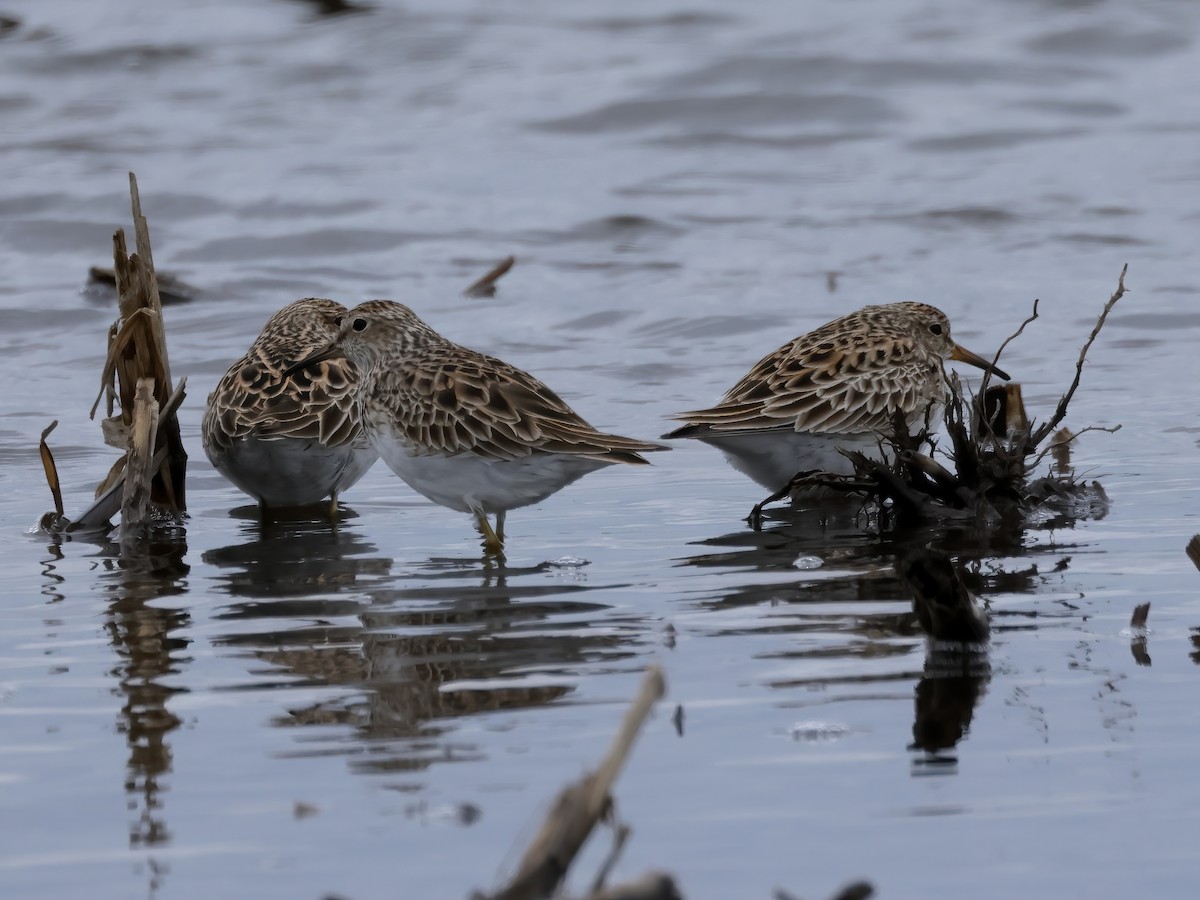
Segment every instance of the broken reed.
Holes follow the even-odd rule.
[[[161,298],[154,269],[147,221],[142,213],[136,176],[129,173],[136,253],[128,254],[124,230],[118,228],[113,237],[115,279],[118,292],[119,320],[110,327],[100,390],[90,414],[93,419],[102,399],[106,403],[106,417],[101,424],[105,442],[125,452],[97,488],[95,503],[73,523],[65,518],[56,467],[45,439],[55,425],[43,432],[39,450],[55,504],[55,512],[43,517],[42,526],[52,532],[107,529],[113,516],[120,511],[129,536],[149,521],[155,505],[177,517],[184,512],[186,503],[185,483],[187,456],[183,446],[176,412],[185,395],[185,378],[176,387],[171,378],[162,314]]]

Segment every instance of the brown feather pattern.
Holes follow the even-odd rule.
[[[943,363],[953,349],[948,318],[936,308],[919,302],[865,307],[796,338],[762,359],[712,407],[685,412],[672,417],[689,423],[667,436],[676,437],[783,429],[819,434],[842,435],[887,431],[898,412],[911,424],[945,401],[946,385]]]
[[[285,438],[314,440],[331,447],[346,446],[369,447],[353,402],[358,380],[353,364],[340,355],[313,364],[285,380],[282,373],[292,362],[326,345],[337,333],[337,324],[347,311],[343,305],[329,299],[309,298],[292,303],[275,314],[243,357],[229,368],[209,398],[201,428],[206,446],[228,449],[236,441],[252,437],[260,439]]]
[[[647,464],[639,453],[667,449],[664,445],[601,432],[591,426],[551,389],[531,375],[496,358],[453,343],[436,332],[406,306],[392,301],[378,300],[363,303],[348,312],[338,336],[329,346],[340,346],[364,373],[359,399],[364,418],[373,430],[386,429],[407,442],[416,454],[450,456],[468,453],[492,460],[513,460],[540,454],[569,454],[612,463]],[[362,334],[351,326],[362,323]]]

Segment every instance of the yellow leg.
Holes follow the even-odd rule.
[[[337,493],[332,493],[328,509],[328,514],[330,522],[335,525],[338,523],[339,515]]]
[[[503,544],[505,537],[504,531],[506,511],[501,511],[496,514],[496,522],[495,533],[501,545]]]
[[[475,512],[477,526],[484,539],[484,548],[485,554],[494,555],[503,555],[503,539],[492,527],[484,513],[480,511]],[[502,531],[502,521],[498,518],[498,522],[501,522]]]

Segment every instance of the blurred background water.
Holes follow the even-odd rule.
[[[775,885],[812,897],[864,876],[889,897],[1189,896],[1195,879],[1197,574],[1182,551],[1196,523],[1197,184],[1200,177],[1199,6],[1178,0],[966,2],[504,2],[371,0],[340,16],[303,2],[7,0],[0,60],[0,508],[9,536],[0,547],[0,893],[14,897],[459,897],[496,879],[556,788],[599,758],[646,663],[665,666],[670,692],[619,784],[619,807],[635,831],[617,874],[672,870],[689,898],[769,897]],[[426,503],[380,465],[348,494],[341,528],[303,519],[266,527],[205,461],[198,439],[203,398],[274,310],[300,296],[401,299],[447,336],[535,372],[596,426],[653,438],[672,412],[713,401],[758,358],[793,336],[863,304],[920,298],[946,310],[962,344],[989,355],[1041,298],[1041,316],[1004,357],[1034,415],[1044,418],[1071,377],[1077,349],[1127,261],[1130,289],[1093,350],[1067,424],[1125,427],[1083,437],[1073,463],[1103,485],[1112,504],[1006,531],[959,529],[896,536],[810,510],[778,511],[757,534],[741,521],[762,493],[704,446],[680,446],[648,471],[602,471],[510,519],[507,565],[485,565],[466,517]],[[113,459],[88,417],[116,304],[105,290],[82,291],[89,267],[109,261],[113,228],[129,225],[127,171],[137,172],[158,266],[198,287],[199,296],[165,311],[174,373],[190,380],[181,420],[191,460],[187,527],[134,565],[105,543],[55,542],[27,531],[49,506],[35,444],[48,421],[71,512],[82,509]],[[990,674],[946,679],[924,674],[924,647],[889,563],[899,548],[934,538],[961,557],[994,616]],[[506,254],[519,258],[494,299],[466,300],[461,289]],[[1153,601],[1144,652],[1131,654],[1130,610]]]

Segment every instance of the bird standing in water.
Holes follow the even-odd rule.
[[[343,353],[360,373],[357,400],[366,433],[386,464],[412,488],[437,504],[474,515],[488,553],[502,553],[507,510],[537,503],[591,471],[616,463],[647,465],[642,452],[670,449],[663,445],[600,432],[587,423],[547,386],[527,373],[500,360],[448,341],[401,303],[373,299],[348,311],[333,340],[296,363],[285,374],[296,373],[319,361]]]
[[[773,492],[789,482],[798,472],[811,469],[833,472],[851,472],[850,463],[838,450],[855,450],[878,457],[880,440],[891,433],[899,413],[907,427],[935,428],[940,422],[949,387],[943,365],[948,360],[967,362],[1007,380],[1009,375],[952,341],[949,320],[939,309],[923,303],[903,302],[862,308],[796,338],[759,361],[715,406],[674,415],[687,424],[663,436],[667,438],[693,438],[722,449],[732,466]]]
[[[347,308],[330,299],[307,298],[284,307],[269,320],[249,350],[229,368],[208,399],[202,423],[202,443],[207,456],[220,473],[259,502],[264,514],[275,508],[306,506],[330,497],[330,517],[336,517],[338,495],[359,480],[379,456],[362,430],[354,401],[357,373],[342,355],[330,355],[321,362],[285,378],[284,369],[297,358],[328,344]]]

